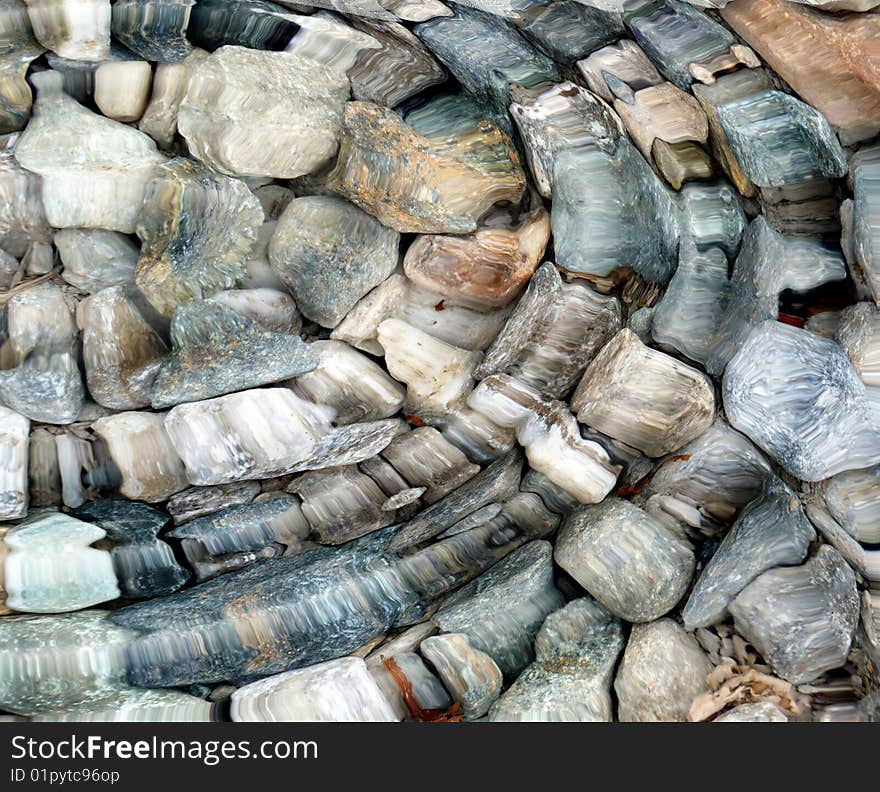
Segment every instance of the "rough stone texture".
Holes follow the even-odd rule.
[[[492,658],[487,654],[473,647],[464,633],[448,633],[427,638],[420,644],[420,651],[436,669],[445,686],[450,692],[454,700],[461,702],[465,718],[471,720],[484,716],[500,694],[503,681],[502,673]]]

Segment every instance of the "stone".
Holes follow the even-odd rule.
[[[484,716],[500,694],[503,681],[502,672],[489,655],[473,647],[464,633],[448,633],[427,638],[421,642],[420,651],[434,667],[455,701],[461,702],[465,718],[471,721]]]
[[[195,722],[212,722],[218,720],[216,706],[212,703],[176,690],[144,690],[129,688],[96,702],[73,708],[66,712],[36,715],[34,721],[63,722],[135,722],[142,723]]]
[[[227,507],[249,503],[261,492],[259,482],[240,482],[212,487],[196,487],[190,488],[171,497],[165,506],[171,515],[176,526],[200,517],[220,511]]]
[[[615,663],[624,643],[623,631],[619,621],[600,605],[588,597],[572,601],[546,618],[538,633],[535,643],[536,661],[526,669],[492,707],[489,719],[494,722],[515,721],[609,722],[614,718],[610,690]]]
[[[155,309],[169,319],[178,304],[238,285],[244,275],[244,258],[250,253],[263,217],[259,203],[243,182],[215,173],[199,163],[183,158],[176,158],[156,168],[146,188],[143,205],[138,215],[137,232],[142,244],[135,282]]]
[[[729,422],[745,434],[792,475],[806,481],[818,481],[843,471],[871,466],[880,462],[880,436],[874,428],[877,424],[875,402],[850,362],[836,343],[804,330],[773,321],[766,321],[754,328],[728,365],[723,378],[724,405]]]
[[[21,135],[14,134],[0,137],[0,222],[0,249],[17,259],[24,256],[33,240],[51,243],[54,231],[49,225],[45,215],[42,199],[42,179],[19,165],[14,156],[14,147]]]
[[[4,344],[5,366],[0,372],[0,400],[8,407],[35,421],[59,424],[69,424],[76,420],[84,402],[84,389],[77,362],[78,348],[77,332],[70,303],[66,300],[63,290],[54,283],[48,282],[14,294],[9,299],[6,311],[7,338]]]
[[[209,55],[204,50],[194,49],[182,61],[175,63],[158,63],[153,73],[152,90],[148,104],[138,123],[138,128],[153,138],[161,149],[170,149],[176,135],[179,109],[185,95],[191,73],[196,64]]]
[[[708,379],[700,372],[663,353],[645,346],[631,330],[624,328],[610,341],[589,364],[571,399],[571,406],[580,421],[655,458],[674,451],[697,437],[711,425],[715,412],[714,394]]]
[[[92,61],[100,61],[108,57],[110,48],[111,14],[110,0],[26,0],[28,13],[36,39],[46,48],[65,58]]]
[[[865,544],[880,544],[880,490],[877,483],[880,478],[880,465],[863,470],[845,471],[837,474],[824,481],[821,486],[824,491],[824,500],[830,514],[850,536]]]
[[[766,61],[804,100],[817,109],[840,134],[843,143],[847,144],[872,137],[880,130],[880,74],[871,55],[880,31],[880,22],[874,13],[843,15],[818,13],[806,6],[771,0],[767,3],[746,0],[725,8],[720,12],[722,19],[763,57]],[[838,7],[852,4],[840,3]]]
[[[780,480],[766,484],[762,496],[745,507],[700,575],[682,612],[685,627],[690,630],[716,623],[724,618],[729,604],[750,582],[772,567],[798,565],[805,560],[810,544],[816,537],[815,532],[804,514],[797,496]]]
[[[460,591],[454,601],[442,607],[433,618],[442,633],[464,633],[473,647],[490,656],[507,679],[515,678],[534,658],[533,642],[545,617],[562,606],[563,598],[553,583],[552,564],[552,546],[546,541],[534,541],[520,548]]]
[[[340,658],[331,661],[273,676],[241,687],[233,693],[231,715],[235,722],[280,722],[386,722],[398,720],[389,703],[369,673],[363,660],[356,658]]]
[[[801,566],[767,571],[744,589],[730,605],[737,629],[764,657],[778,675],[796,684],[809,682],[828,670],[842,666],[846,661],[859,613],[859,600],[853,572],[837,551],[824,544],[811,559]]]
[[[844,309],[840,314],[836,335],[838,342],[866,385],[872,387],[880,386],[880,310],[869,303],[863,302]]]
[[[685,594],[694,569],[694,555],[690,544],[674,533],[656,519],[628,501],[613,496],[594,506],[580,507],[569,515],[563,524],[555,546],[555,561],[594,597],[614,614],[630,622],[650,622],[670,611]]]
[[[171,325],[172,353],[159,364],[152,387],[151,399],[154,409],[161,409],[185,402],[193,402],[276,382],[298,375],[315,367],[317,359],[300,337],[294,334],[272,332],[229,307],[211,300],[191,300],[180,305],[175,312]]]
[[[621,83],[634,92],[661,83],[662,78],[651,61],[632,39],[622,38],[615,43],[611,43],[589,54],[589,56],[577,62],[576,67],[585,80],[590,91],[610,103],[614,101],[615,94],[609,85],[614,85],[619,87]]]
[[[29,613],[56,613],[73,611],[118,598],[120,593],[109,552],[89,546],[106,535],[103,529],[62,514],[51,514],[10,530],[2,539],[9,551],[5,561],[6,606],[12,610]]]
[[[63,264],[61,276],[65,281],[85,292],[95,293],[107,288],[126,285],[134,282],[139,250],[128,237],[117,232],[97,229],[65,228],[55,232],[53,241]]]
[[[211,55],[194,64],[187,89],[178,113],[178,129],[186,140],[193,155],[214,169],[231,176],[266,176],[274,178],[292,178],[315,171],[330,160],[337,151],[342,116],[349,89],[347,76],[312,60],[291,53],[267,52],[236,47],[222,47]]]
[[[166,431],[164,414],[131,411],[100,418],[92,424],[92,429],[105,446],[106,450],[108,473],[120,494],[132,500],[142,500],[148,503],[157,503],[184,489],[189,485],[183,465]]]
[[[293,389],[297,394],[314,403],[328,406],[335,410],[334,420],[338,425],[393,417],[400,409],[404,401],[404,389],[370,358],[342,342],[328,339],[311,342],[308,348],[318,361],[314,370],[298,375],[292,382]]]
[[[281,216],[268,248],[270,262],[278,275],[295,297],[298,307],[306,317],[326,327],[335,327],[361,297],[387,278],[397,268],[398,258],[399,234],[352,204],[332,196],[308,196],[292,200]]]
[[[7,520],[26,516],[29,499],[29,448],[30,420],[13,410],[0,406],[0,519]]]
[[[43,50],[34,37],[26,6],[23,0],[13,0],[4,5],[0,17],[0,134],[14,132],[23,128],[27,123],[32,103],[32,96],[30,87],[26,80],[26,74],[31,62],[40,56]]]
[[[414,709],[446,711],[452,703],[448,693],[436,675],[431,672],[419,654],[412,652],[397,652],[389,655],[382,654],[377,660],[367,661],[369,671],[397,714],[397,719],[419,718],[419,713]],[[407,685],[411,686],[412,695],[404,699],[402,687]]]
[[[149,63],[144,60],[110,60],[99,65],[94,74],[94,101],[104,116],[120,122],[135,122],[141,118],[149,100],[152,78],[152,71]]]
[[[444,304],[459,305],[479,311],[503,307],[518,297],[538,267],[550,236],[550,216],[541,205],[517,219],[506,212],[499,211],[489,215],[475,233],[465,236],[424,235],[416,238],[406,251],[403,263],[405,274],[416,285],[443,294]]]
[[[496,373],[507,373],[551,398],[565,397],[594,355],[621,326],[621,310],[616,298],[597,293],[581,280],[565,281],[551,263],[545,262],[537,271],[507,322],[486,352],[475,372],[476,377],[481,379]]]
[[[789,723],[789,717],[777,705],[770,702],[756,702],[736,706],[715,719],[714,723],[723,722],[727,723],[752,722],[777,723]]]
[[[170,546],[156,536],[169,520],[167,515],[145,504],[118,499],[96,501],[80,507],[76,512],[77,518],[91,521],[106,532],[106,538],[114,544],[109,550],[122,597],[136,599],[163,596],[177,590],[189,580],[190,572],[179,565]]]
[[[32,119],[15,145],[15,157],[22,167],[42,176],[42,198],[47,221],[56,228],[76,227],[105,229],[127,233],[133,233],[147,184],[155,166],[163,160],[152,139],[137,130],[93,113],[62,92],[60,74],[49,71],[33,75],[32,80],[37,92]],[[79,144],[84,140],[91,142],[87,148]]]
[[[266,287],[247,288],[224,290],[211,295],[208,300],[230,308],[254,321],[270,331],[278,333],[299,334],[302,329],[302,318],[292,297],[284,291]]]
[[[83,330],[83,356],[89,393],[101,405],[118,410],[131,410],[149,406],[153,381],[168,350],[163,340],[143,316],[124,286],[114,286],[102,290],[81,303],[78,309]]]
[[[128,48],[146,60],[164,63],[176,63],[185,59],[192,49],[186,35],[194,0],[123,0],[113,5],[111,29],[114,36]]]
[[[618,716],[621,722],[687,722],[692,699],[708,689],[707,677],[712,670],[712,664],[693,636],[671,619],[665,618],[645,624],[634,625],[614,682],[614,689],[618,699]]]
[[[572,0],[554,0],[553,2],[534,4],[520,12],[514,17],[513,22],[523,35],[554,60],[569,65],[603,47],[614,43],[626,33],[621,13]]]
[[[876,304],[880,305],[880,224],[877,220],[877,208],[880,203],[880,146],[862,148],[852,157],[851,166],[854,197],[852,207],[852,253],[847,255],[851,265],[855,265],[856,273],[866,284]]]
[[[598,503],[614,488],[620,469],[611,459],[605,449],[595,441],[583,439],[575,419],[561,402],[542,399],[535,390],[505,373],[485,378],[468,397],[468,405],[484,415],[497,425],[514,429],[519,443],[524,447],[530,466],[582,503]]]
[[[689,140],[676,143],[668,143],[655,137],[651,150],[651,158],[660,173],[673,189],[680,190],[684,183],[696,180],[710,180],[716,170],[712,160],[702,147]]]
[[[342,122],[343,132],[338,159],[327,180],[329,188],[380,220],[383,224],[400,232],[431,233],[465,233],[477,230],[477,220],[499,201],[517,202],[524,193],[525,180],[509,137],[481,113],[478,107],[451,97],[439,97],[402,119],[390,110],[368,102],[350,102],[346,105]]]

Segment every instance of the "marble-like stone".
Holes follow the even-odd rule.
[[[236,47],[222,47],[216,52],[194,64],[185,95],[178,112],[178,129],[188,143],[191,152],[207,165],[228,175],[292,178],[314,171],[331,159],[337,150],[343,110],[350,89],[345,74],[293,53],[267,52]]]
[[[454,96],[437,98],[402,119],[391,111],[368,102],[349,102],[345,108],[339,157],[328,178],[329,188],[376,217],[385,225],[401,232],[432,233],[464,233],[476,230],[478,219],[498,201],[517,202],[524,193],[525,179],[508,135],[483,115],[478,107]]]
[[[610,722],[614,717],[610,691],[612,676],[617,657],[624,644],[623,632],[619,621],[604,608],[589,597],[574,600],[548,616],[538,632],[535,643],[536,661],[525,670],[495,704],[490,713],[490,720],[495,722],[516,721]]]
[[[123,496],[133,500],[141,500],[151,503],[163,501],[189,485],[182,462],[174,448],[165,427],[165,414],[141,412],[124,412],[100,418],[92,424],[92,429],[104,445],[112,475],[108,475]]]
[[[694,698],[708,689],[707,677],[712,670],[712,664],[693,636],[671,619],[665,618],[645,624],[634,625],[614,682],[614,689],[618,699],[618,716],[621,722],[687,722],[691,704]]]
[[[880,544],[880,465],[863,470],[845,471],[829,478],[821,485],[824,491],[825,504],[834,519],[855,539],[866,544]]]
[[[146,187],[155,166],[163,160],[151,138],[137,130],[93,113],[62,92],[60,74],[49,71],[33,75],[32,81],[37,90],[32,119],[16,143],[14,156],[22,166],[42,177],[42,199],[48,222],[56,228],[75,227],[107,229],[129,234],[134,231]]]
[[[177,690],[144,690],[133,688],[125,688],[96,702],[73,707],[62,713],[38,714],[34,721],[63,722],[124,722],[129,723],[210,722],[218,720],[215,704]]]
[[[540,267],[529,282],[528,288],[502,330],[487,351],[475,373],[477,379],[498,373],[507,373],[552,398],[563,398],[574,385],[593,356],[621,326],[620,303],[612,296],[601,295],[579,280],[565,282],[553,265],[547,262]]]
[[[634,41],[624,38],[597,50],[576,64],[577,69],[584,78],[590,91],[599,96],[607,102],[613,102],[615,95],[611,88],[612,84],[619,88],[622,83],[634,92],[661,83],[662,78],[651,61]]]
[[[727,711],[712,722],[716,723],[721,722],[730,723],[737,722],[788,723],[790,718],[777,705],[770,702],[757,702],[753,703],[742,704]]]
[[[583,439],[576,421],[563,403],[542,398],[535,389],[506,374],[498,374],[485,378],[468,397],[468,405],[484,415],[497,425],[514,429],[518,441],[525,449],[530,466],[582,503],[598,503],[614,488],[620,469],[600,444],[592,440]]]
[[[797,684],[811,681],[827,670],[838,668],[845,663],[858,619],[859,601],[854,574],[838,552],[824,544],[813,557],[801,566],[767,571],[744,589],[730,605],[737,629],[763,656],[779,676]]]
[[[97,229],[67,228],[56,231],[53,241],[63,264],[61,276],[66,282],[86,292],[95,293],[109,287],[126,285],[134,282],[139,250],[128,237],[117,232]]]
[[[149,100],[152,78],[152,69],[146,60],[110,60],[99,65],[94,74],[94,102],[103,115],[114,120],[127,123],[137,121],[141,118]]]
[[[122,0],[114,3],[112,10],[111,32],[123,44],[146,60],[164,63],[176,63],[185,59],[192,49],[186,34],[194,0]]]
[[[504,677],[495,662],[488,654],[473,647],[465,633],[448,633],[427,638],[421,642],[420,651],[436,669],[445,686],[450,692],[454,700],[461,702],[463,712],[466,719],[471,720],[484,716],[500,694]]]
[[[690,544],[671,531],[662,523],[630,502],[612,497],[595,506],[582,507],[571,513],[563,524],[555,546],[555,560],[593,596],[613,613],[628,621],[649,622],[669,612],[685,594],[694,569],[694,555]]]
[[[653,457],[672,452],[699,436],[711,425],[715,414],[714,393],[709,380],[700,372],[663,353],[645,346],[631,330],[624,328],[607,344],[590,363],[572,397],[571,406],[580,421]]]
[[[145,190],[144,201],[137,220],[137,233],[142,242],[141,252],[137,267],[136,283],[155,309],[170,319],[178,304],[238,285],[244,275],[244,261],[255,243],[257,230],[263,221],[262,210],[257,200],[242,181],[218,174],[201,164],[184,158],[176,158],[156,168]]]
[[[32,420],[57,424],[69,424],[76,420],[84,401],[84,389],[77,361],[78,351],[77,332],[70,303],[65,297],[63,289],[54,283],[47,282],[13,294],[7,303],[6,316],[7,337],[4,344],[5,364],[0,373],[0,401]]]
[[[804,514],[797,496],[781,480],[766,484],[760,497],[745,507],[700,575],[682,612],[685,628],[692,630],[721,621],[726,614],[728,605],[750,582],[772,567],[797,565],[804,562],[811,542],[815,540],[815,532]]]
[[[102,290],[79,305],[79,320],[82,327],[83,356],[89,393],[100,405],[117,410],[130,410],[149,406],[153,382],[167,348],[163,340],[146,320],[124,286],[114,286]]]
[[[425,717],[424,710],[442,712],[453,705],[448,693],[438,678],[427,666],[418,653],[399,651],[392,654],[382,654],[378,660],[367,661],[369,671],[397,714],[397,718],[421,720]]]
[[[93,542],[104,538],[106,532],[97,526],[60,514],[51,514],[10,530],[2,540],[10,551],[5,561],[6,606],[12,610],[29,613],[57,613],[77,610],[118,598],[120,594],[110,552],[90,547]]]
[[[27,5],[21,0],[11,0],[0,9],[0,134],[4,134],[22,129],[27,123],[32,103],[32,94],[26,76],[30,63],[41,55],[43,48],[35,40],[29,19]]]
[[[110,48],[111,16],[110,0],[26,0],[29,15],[36,39],[45,47],[65,58],[92,61],[100,61],[108,57]]]
[[[880,462],[880,432],[877,417],[878,404],[838,344],[810,332],[774,321],[767,321],[754,328],[726,368],[723,381],[724,404],[728,420],[793,475],[805,481],[818,481],[845,470],[867,467]]]
[[[45,216],[42,198],[42,179],[19,165],[14,155],[14,148],[21,135],[12,134],[0,137],[0,212],[0,248],[15,258],[23,257],[32,241],[52,242],[54,232]]]
[[[76,517],[93,522],[106,532],[106,538],[114,544],[109,551],[122,596],[129,598],[148,598],[165,595],[177,590],[189,580],[191,573],[178,564],[170,546],[156,536],[169,520],[166,514],[142,503],[118,499],[105,499],[86,504],[76,511]]]
[[[852,212],[851,253],[846,255],[851,265],[855,265],[858,275],[865,281],[869,291],[875,302],[880,306],[880,218],[880,151],[880,146],[869,146],[858,151],[852,158],[851,165],[854,197],[851,212]]]
[[[266,287],[223,290],[212,295],[206,299],[230,308],[256,322],[272,332],[294,334],[299,334],[302,329],[302,318],[292,297],[284,291]]]
[[[185,95],[191,73],[196,64],[209,55],[204,50],[195,49],[180,63],[158,63],[153,73],[152,90],[149,102],[138,123],[138,128],[153,138],[161,149],[170,149],[176,135],[179,109]]]
[[[453,601],[441,608],[433,618],[442,633],[464,633],[472,646],[490,656],[507,679],[515,678],[534,658],[533,642],[546,616],[561,606],[564,599],[553,583],[552,545],[544,541],[534,541],[513,552],[502,561],[461,590]]]
[[[270,677],[238,688],[232,695],[232,720],[238,722],[386,722],[398,720],[388,701],[369,673],[363,660],[356,658],[341,658]]]
[[[326,327],[335,327],[360,298],[392,274],[398,263],[399,234],[352,204],[333,196],[308,196],[292,200],[279,219],[268,249],[271,264],[295,298],[299,308],[305,316]]]
[[[13,410],[0,406],[0,519],[6,520],[22,517],[26,514],[29,500],[29,448],[30,420]]]
[[[840,312],[836,335],[838,342],[866,385],[872,387],[880,387],[880,309],[867,302],[861,302]]]

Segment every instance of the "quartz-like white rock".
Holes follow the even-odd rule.
[[[117,232],[97,229],[65,228],[56,232],[53,240],[63,264],[62,279],[83,291],[94,293],[108,287],[133,283],[139,254],[138,247],[126,236]]]
[[[152,72],[149,62],[141,60],[111,60],[102,64],[96,69],[94,78],[95,82],[94,100],[100,111],[107,117],[120,122],[137,122],[144,113],[150,94]]]
[[[0,406],[0,519],[12,519],[24,516],[27,510],[29,495],[28,466],[30,421],[13,410]]]
[[[244,686],[233,692],[231,715],[233,722],[387,722],[400,720],[370,674],[364,661],[359,658],[347,657],[280,674]]]
[[[153,75],[152,90],[149,101],[138,123],[138,128],[153,138],[162,149],[170,149],[177,130],[179,108],[186,92],[193,66],[209,55],[204,50],[194,49],[183,61],[176,63],[158,63]]]
[[[102,61],[110,55],[110,37],[111,13],[110,0],[26,0],[29,15],[35,36],[42,45],[64,58],[86,61]]]
[[[475,719],[485,715],[500,693],[503,680],[502,673],[489,655],[472,647],[466,635],[457,632],[427,638],[421,643],[420,651],[436,669],[444,684],[455,700],[460,702],[466,719]]]

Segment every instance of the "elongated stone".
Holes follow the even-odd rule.
[[[272,332],[294,334],[299,334],[302,328],[302,318],[293,299],[285,292],[270,288],[245,288],[226,290],[216,293],[207,299],[232,309],[254,321]]]
[[[858,618],[859,601],[853,572],[837,551],[824,544],[804,566],[766,571],[738,595],[730,606],[738,632],[757,648],[779,676],[796,684],[810,681],[825,671],[842,666],[846,660]]]
[[[393,549],[402,550],[411,545],[417,545],[433,538],[471,514],[496,501],[505,501],[515,493],[520,479],[522,459],[518,452],[513,451],[489,465],[479,473],[443,498],[420,513],[402,528],[392,540],[390,545]]]
[[[381,49],[364,49],[359,52],[355,64],[347,71],[351,84],[353,98],[360,101],[369,101],[390,107],[396,107],[409,98],[432,86],[444,82],[447,76],[446,71],[417,38],[404,26],[394,22],[353,18],[349,20],[357,29],[369,35],[381,45]]]
[[[126,722],[149,723],[186,722],[210,722],[218,720],[215,704],[177,690],[143,690],[132,688],[125,688],[98,701],[71,708],[66,712],[37,715],[33,720],[55,722]]]
[[[724,404],[727,416],[733,426],[743,432],[791,474],[806,481],[818,481],[845,470],[867,467],[880,462],[880,437],[877,430],[876,402],[839,346],[834,342],[804,330],[768,320],[752,331],[726,368],[723,383]]]
[[[320,437],[329,430],[329,420],[326,412],[283,388],[249,390],[188,404],[180,404],[168,412],[164,422],[171,445],[184,464],[189,483],[199,485],[214,485],[255,478],[266,478],[285,474],[307,459],[314,450]]]
[[[471,720],[484,716],[500,694],[503,681],[502,673],[492,658],[486,653],[474,648],[464,633],[449,633],[426,638],[420,645],[420,651],[437,670],[445,686],[450,692],[454,700],[461,702],[465,718]]]
[[[139,253],[137,247],[125,236],[117,232],[95,229],[65,228],[56,232],[53,241],[63,264],[61,276],[65,281],[84,291],[94,293],[106,288],[133,283],[135,278],[135,269]]]
[[[27,512],[29,496],[28,468],[30,423],[27,418],[10,409],[0,406],[0,519],[12,519],[24,516]]]
[[[138,216],[137,233],[143,243],[137,269],[136,282],[152,305],[161,313],[170,318],[177,304],[237,285],[244,275],[244,259],[253,247],[257,230],[263,220],[262,211],[257,200],[242,182],[217,174],[200,164],[183,158],[177,158],[156,168],[146,189],[143,206]]]
[[[599,353],[588,366],[572,397],[571,406],[576,411],[579,421],[655,457],[674,451],[698,436],[711,425],[715,411],[714,394],[707,378],[696,370],[679,362],[672,357],[646,347],[631,330],[623,329]]]
[[[25,78],[30,63],[43,52],[43,48],[35,40],[29,19],[27,8],[23,0],[14,0],[4,5],[0,13],[0,134],[4,134],[22,129],[26,125],[32,104],[31,90]]]
[[[113,5],[111,28],[114,36],[126,46],[146,60],[173,63],[181,61],[190,53],[192,47],[185,36],[194,0],[123,0]]]
[[[485,415],[497,425],[514,428],[519,442],[525,449],[530,465],[582,503],[598,503],[614,488],[620,468],[612,462],[606,450],[596,442],[582,438],[575,420],[562,403],[544,399],[532,388],[505,374],[499,374],[484,379],[468,398],[469,406]]]
[[[184,402],[192,402],[275,382],[297,375],[314,367],[318,361],[298,335],[271,332],[234,310],[216,302],[207,300],[193,300],[178,306],[171,327],[172,354],[159,365],[153,384],[151,398],[154,409],[160,409]]]
[[[77,517],[93,522],[106,532],[106,538],[114,544],[109,551],[122,596],[129,598],[148,598],[165,595],[177,590],[190,578],[190,573],[178,564],[170,547],[156,536],[169,520],[166,514],[142,503],[111,499],[92,502],[79,508],[76,513]]]
[[[373,480],[353,466],[346,466],[311,472],[295,479],[287,489],[303,498],[303,514],[311,526],[319,542],[332,545],[341,544],[388,526],[394,521],[394,512],[382,509],[387,499],[386,495]]]
[[[213,487],[196,487],[188,489],[171,497],[166,505],[168,511],[172,516],[176,526],[196,518],[217,512],[227,507],[251,502],[260,492],[259,482],[238,482],[232,484]]]
[[[144,318],[124,287],[114,286],[103,290],[81,303],[79,310],[83,333],[83,356],[89,393],[99,404],[117,410],[138,409],[149,405],[153,380],[167,351],[165,343]]]
[[[771,465],[762,453],[744,436],[720,419],[698,438],[682,448],[678,454],[665,460],[656,470],[643,491],[647,498],[646,511],[665,522],[671,517],[676,523],[683,522],[707,535],[718,534],[733,521],[741,509],[760,494],[764,485],[771,477]]]
[[[338,160],[328,177],[328,187],[376,217],[385,225],[402,232],[431,233],[466,233],[476,230],[478,219],[498,201],[517,202],[523,194],[525,181],[509,137],[481,114],[478,107],[456,97],[439,97],[402,120],[391,111],[368,102],[351,102],[346,105],[343,120],[343,133]]]
[[[310,455],[294,466],[290,472],[299,472],[360,463],[378,454],[397,436],[407,428],[405,422],[399,418],[385,420],[371,421],[345,425],[332,428],[320,437]],[[333,411],[318,405],[319,413],[328,420]]]
[[[0,136],[0,222],[0,248],[16,258],[24,255],[33,240],[50,242],[54,233],[45,216],[42,199],[42,181],[40,177],[21,167],[14,157],[14,148],[20,136],[16,135]]]
[[[6,605],[12,610],[31,613],[57,613],[77,610],[118,598],[120,594],[110,554],[106,551],[88,547],[106,535],[103,529],[62,514],[53,514],[10,530],[3,540],[10,552],[5,561],[5,586],[7,594]]]
[[[403,264],[407,277],[416,284],[444,295],[444,303],[461,305],[478,311],[504,306],[517,297],[536,270],[548,242],[550,231],[550,217],[541,205],[517,219],[508,213],[498,212],[488,216],[474,234],[466,236],[429,235],[417,237],[407,250]]]
[[[700,575],[682,612],[685,627],[691,630],[723,620],[728,605],[745,586],[771,567],[796,565],[802,563],[806,557],[810,543],[815,539],[815,532],[804,514],[797,497],[785,484],[778,480],[766,485],[763,494],[744,509]]]
[[[619,12],[570,0],[555,0],[549,3],[535,4],[517,14],[513,21],[522,34],[546,54],[558,62],[570,65],[600,48],[613,43],[625,33],[622,16]]]
[[[52,616],[4,618],[0,622],[0,705],[6,710],[24,715],[79,709],[106,698],[125,685],[126,664],[123,647],[137,634],[108,622],[106,611],[88,610],[83,612]],[[55,672],[48,676],[47,669]]]
[[[106,449],[108,477],[123,496],[133,500],[141,500],[151,503],[163,501],[188,486],[184,467],[173,446],[165,427],[165,415],[143,412],[123,412],[115,415],[99,418],[91,427]]]
[[[492,104],[498,112],[504,113],[509,101],[509,85],[531,87],[544,83],[559,82],[560,74],[555,64],[523,39],[511,23],[480,11],[463,7],[456,7],[452,16],[436,18],[416,26],[413,31],[447,67],[466,90],[482,101]]]
[[[281,279],[294,295],[298,306],[305,316],[327,327],[335,327],[361,297],[388,277],[397,267],[399,234],[352,204],[332,196],[310,196],[292,200],[280,218],[275,232],[269,244],[269,259]]]
[[[866,283],[875,303],[880,304],[880,220],[878,220],[878,207],[880,207],[880,146],[865,147],[857,152],[852,159],[851,165],[853,184],[852,227],[852,255],[847,254],[850,262],[855,264],[861,277]]]
[[[52,499],[73,509],[84,503],[87,497],[96,495],[99,486],[97,478],[93,479],[94,474],[100,469],[95,454],[95,449],[87,435],[85,438],[82,433],[72,429],[71,431],[53,435],[56,472],[60,481],[60,498]],[[110,476],[106,476],[107,480],[101,479],[100,485],[108,485]]]
[[[196,64],[209,55],[204,50],[194,49],[185,59],[177,63],[158,63],[153,73],[152,90],[149,102],[138,123],[138,128],[153,138],[161,149],[170,149],[176,133],[179,109],[185,95],[191,72]]]
[[[614,614],[633,622],[648,622],[658,618],[673,608],[685,593],[694,569],[694,558],[691,546],[657,520],[628,501],[617,498],[609,498],[596,506],[582,507],[572,513],[564,522],[555,546],[556,562],[577,580],[581,585]]]
[[[543,394],[557,398],[565,396],[581,375],[588,362],[621,325],[620,305],[615,298],[598,294],[581,281],[565,282],[551,263],[545,263],[539,268],[506,324],[486,353],[475,373],[478,379],[504,372],[539,390]]]
[[[512,721],[538,721],[609,722],[614,718],[610,689],[615,662],[624,642],[621,624],[607,610],[590,598],[580,598],[547,616],[537,635],[535,643],[536,661],[523,672],[492,708],[489,719],[495,722]]]
[[[338,424],[347,424],[365,420],[389,418],[399,412],[404,400],[404,389],[377,364],[369,358],[343,342],[332,340],[320,340],[311,343],[308,348],[316,357],[317,365],[313,370],[297,376],[292,385],[296,393],[314,403],[329,406],[336,411],[334,421]]]
[[[691,703],[696,696],[708,690],[707,678],[712,669],[712,664],[693,636],[671,619],[665,618],[645,624],[634,625],[613,685],[618,699],[618,717],[621,722],[687,722]]]
[[[281,721],[320,722],[385,722],[398,720],[388,701],[369,673],[363,660],[356,658],[342,658],[282,674],[241,687],[232,694],[232,721],[271,722]]]
[[[766,3],[747,0],[723,9],[721,16],[728,25],[761,54],[770,66],[806,101],[822,113],[831,125],[839,129],[844,144],[870,138],[880,130],[880,74],[872,56],[880,30],[880,22],[874,13],[843,15],[817,13],[808,7],[774,0]]]
[[[4,345],[7,356],[6,368],[0,371],[0,399],[7,406],[33,420],[66,425],[76,420],[84,401],[84,390],[77,362],[77,334],[70,305],[60,287],[51,283],[44,283],[13,295],[8,303],[6,320],[8,335]]]
[[[65,58],[93,61],[105,60],[108,56],[110,47],[111,8],[109,0],[85,0],[74,2],[70,0],[26,0],[28,12],[35,36],[42,45]]]
[[[282,555],[286,548],[296,551],[311,529],[297,499],[286,494],[263,501],[231,505],[204,516],[199,516],[169,532],[168,536],[181,540],[183,550],[198,579],[203,580],[221,573],[237,569],[259,560]]]
[[[194,64],[186,94],[178,112],[178,127],[194,156],[213,168],[229,175],[293,178],[316,170],[336,154],[343,108],[349,92],[348,80],[343,73],[292,53],[265,52],[237,47],[221,47],[217,52]]]
[[[552,547],[548,542],[536,541],[528,544],[511,554],[500,563],[461,590],[455,601],[441,608],[433,619],[442,632],[464,633],[472,646],[491,656],[507,679],[514,678],[534,658],[533,641],[545,617],[563,604],[562,596],[553,583],[552,570]]]
[[[74,227],[101,228],[128,233],[135,231],[135,223],[153,167],[163,160],[150,138],[134,129],[92,113],[62,92],[60,75],[50,71],[34,75],[32,80],[38,92],[32,119],[16,144],[15,157],[22,166],[43,177],[42,197],[47,219],[55,228]],[[89,139],[93,144],[85,148],[75,141]]]
[[[242,678],[249,680],[329,660],[355,650],[394,625],[409,624],[424,618],[425,608],[450,589],[462,585],[528,539],[527,533],[511,525],[502,531],[489,525],[441,541],[404,558],[386,550],[395,529],[388,528],[337,548],[319,548],[294,556],[271,560],[207,582],[182,593],[117,610],[112,617],[118,624],[139,630],[141,634],[129,648],[129,676],[140,685],[166,686]]]
[[[675,268],[678,231],[676,212],[669,192],[623,133],[622,124],[603,101],[572,83],[560,83],[534,95],[523,95],[511,104],[511,112],[526,146],[533,175],[541,194],[553,198],[552,224],[556,263],[568,273],[605,276],[622,266],[631,267],[650,280],[666,283]]]

